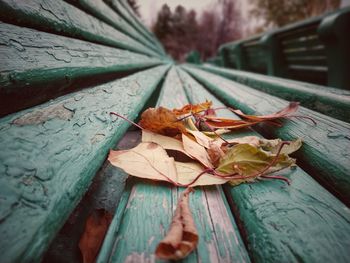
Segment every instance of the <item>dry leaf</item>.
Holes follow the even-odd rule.
[[[175,162],[173,158],[168,156],[164,148],[155,143],[144,142],[129,150],[113,151],[111,149],[108,159],[111,164],[122,169],[127,173],[134,176],[147,179],[169,182],[177,186],[192,186],[205,185],[222,184],[228,181],[228,180],[205,173],[205,171],[201,165],[197,163],[185,163]]]
[[[213,168],[213,166],[211,162],[208,154],[204,147],[189,138],[185,135],[183,133],[182,138],[183,146],[185,150],[189,155],[197,160],[201,163],[206,167],[209,168]]]
[[[291,102],[287,107],[273,114],[262,116],[247,115],[242,112],[243,111],[231,109],[230,110],[242,118],[244,120],[238,120],[218,117],[212,116],[203,116],[202,118],[205,122],[205,123],[213,128],[237,129],[251,126],[261,122],[268,122],[277,125],[281,125],[277,121],[282,118],[288,118],[288,116],[297,111],[299,103],[295,102]],[[304,116],[299,116],[302,117]]]
[[[178,116],[179,116],[192,113],[194,114],[210,109],[212,105],[212,103],[211,101],[207,101],[202,103],[196,104],[188,104],[184,106],[180,109],[173,109],[173,112]]]
[[[269,140],[260,138],[260,147],[265,150],[269,151],[275,155],[283,142],[281,139]],[[289,143],[282,148],[281,153],[282,154],[290,154],[298,150],[302,145],[302,140],[299,138],[294,141],[289,141]]]
[[[287,117],[289,115],[296,112],[299,106],[299,103],[297,102],[290,102],[290,104],[285,108],[273,114],[261,116],[247,115],[242,112],[243,111],[231,109],[234,113],[243,118],[246,119],[254,121],[269,120],[273,120],[275,119]]]
[[[221,149],[220,145],[217,144],[213,142],[211,142],[209,147],[207,151],[211,161],[214,166],[217,167],[219,163],[219,161],[225,154],[223,150]]]
[[[167,235],[165,237],[158,245],[155,253],[157,258],[165,260],[178,260],[184,258],[192,252],[196,247],[198,243],[198,235],[196,227],[189,206],[189,194],[192,190],[191,188],[187,188],[182,194],[180,198]]]
[[[127,173],[131,175],[139,177],[148,179],[166,181],[174,183],[176,186],[177,182],[177,174],[174,159],[168,156],[164,148],[159,145],[155,143],[148,143],[144,142],[129,150],[113,151],[111,149],[108,159],[111,164],[122,169]]]
[[[164,149],[171,150],[179,151],[189,156],[187,152],[184,149],[182,142],[178,140],[171,137],[166,136],[144,130],[142,132],[142,142],[152,142],[157,144],[163,147]]]
[[[224,174],[238,174],[237,178],[230,181],[231,185],[237,185],[246,182],[250,182],[263,175],[275,171],[288,167],[294,164],[296,161],[285,154],[276,155],[249,144],[237,144],[230,149],[220,160],[218,168],[215,170]]]
[[[163,107],[157,108],[149,108],[142,113],[140,122],[139,123],[140,126],[145,129],[156,133],[173,137],[177,135],[182,133],[186,133],[186,129],[184,125],[181,121],[178,121],[176,115],[171,111]]]
[[[229,181],[231,179],[226,179],[214,176],[210,174],[206,173],[202,174],[200,173],[203,173],[203,168],[199,163],[191,162],[184,163],[182,162],[175,162],[176,167],[179,179],[179,181],[183,185],[192,186],[190,187],[209,185],[214,185],[223,184]]]
[[[206,148],[208,148],[210,147],[210,143],[213,139],[204,134],[203,132],[191,130],[187,129],[188,133],[189,133],[194,136],[195,140],[196,138],[197,143]]]
[[[95,262],[95,259],[99,251],[109,226],[112,219],[112,215],[104,210],[100,209],[93,212],[87,219],[84,232],[79,242],[79,247],[82,254],[84,263],[91,263]]]

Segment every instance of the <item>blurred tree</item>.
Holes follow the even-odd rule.
[[[153,31],[160,41],[163,41],[166,37],[171,31],[172,23],[172,14],[170,9],[168,5],[164,4],[159,12],[158,11],[157,19],[155,23],[152,27],[152,31]]]
[[[264,25],[258,30],[261,31],[274,27],[280,27],[290,23],[309,18],[313,16],[320,15],[328,11],[331,11],[339,7],[340,3],[340,0],[253,0],[254,7],[251,11],[252,15],[264,20]]]
[[[162,43],[169,54],[175,59],[184,62],[186,54],[193,50],[197,50],[201,53],[201,58],[205,59],[214,55],[220,45],[226,42],[240,38],[240,17],[236,7],[236,0],[219,0],[219,7],[217,8],[205,11],[198,21],[195,10],[187,11],[184,7],[180,5],[175,8],[173,13],[167,5],[163,5],[157,16],[157,20],[152,27],[154,33]]]
[[[127,0],[128,3],[133,10],[135,14],[139,17],[141,17],[139,10],[139,6],[137,2],[137,0]]]
[[[221,21],[219,25],[218,30],[217,46],[219,46],[223,43],[224,43],[238,39],[241,37],[241,17],[236,5],[237,5],[236,1],[228,0],[219,0],[220,5],[221,9]]]

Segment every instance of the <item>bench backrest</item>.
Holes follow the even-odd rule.
[[[220,47],[220,51],[224,61],[224,66],[227,67],[275,76],[303,81],[345,89],[349,89],[350,85],[349,69],[350,61],[349,49],[350,41],[347,33],[350,23],[350,8],[344,8],[335,12],[293,24],[247,39],[226,44]]]

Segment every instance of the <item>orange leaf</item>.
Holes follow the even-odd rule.
[[[207,101],[202,103],[196,104],[188,104],[184,106],[180,109],[173,109],[173,112],[178,116],[179,116],[191,113],[197,113],[210,109],[211,105],[212,107],[212,103],[211,101]]]
[[[239,116],[244,120],[237,120],[233,119],[223,118],[212,116],[207,116],[203,117],[207,125],[211,126],[213,128],[218,128],[237,129],[254,125],[261,122],[268,122],[275,125],[279,125],[280,124],[276,121],[281,118],[287,118],[291,114],[297,111],[299,103],[295,102],[291,102],[287,107],[273,114],[262,116],[247,115],[242,112],[243,111],[237,110],[232,109],[230,110]]]
[[[290,102],[290,104],[285,108],[273,114],[261,116],[247,115],[242,112],[243,111],[231,109],[233,112],[244,119],[247,119],[253,121],[258,121],[275,120],[275,119],[287,117],[289,115],[296,112],[299,106],[299,103],[297,102]]]
[[[140,126],[145,129],[156,133],[165,135],[173,137],[177,135],[182,133],[186,133],[186,129],[184,125],[181,121],[178,121],[176,115],[171,111],[163,107],[157,108],[149,108],[142,113],[140,122],[139,123]]]
[[[182,194],[179,199],[179,201],[168,232],[164,239],[159,243],[156,249],[155,253],[157,258],[165,260],[178,260],[184,258],[192,252],[196,247],[198,243],[198,234],[189,206],[189,193],[194,190],[191,188],[187,188]]]
[[[94,262],[97,255],[101,246],[109,226],[112,219],[112,215],[108,212],[102,209],[100,209],[93,212],[87,219],[84,232],[79,242],[79,247],[82,254],[84,263],[90,263]]]

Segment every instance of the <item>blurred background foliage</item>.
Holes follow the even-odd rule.
[[[254,0],[244,3],[245,9],[249,9],[247,15],[243,16],[242,2],[247,0],[217,0],[215,6],[210,8],[199,14],[194,10],[186,10],[184,6],[179,5],[172,11],[167,4],[164,4],[158,12],[156,19],[150,27],[156,36],[162,43],[169,54],[176,60],[183,61],[188,53],[193,50],[197,50],[200,53],[202,61],[215,55],[219,46],[225,43],[248,37],[255,34],[268,30],[332,11],[340,7],[341,0]],[[127,0],[136,13],[140,16],[139,8],[137,0]]]

